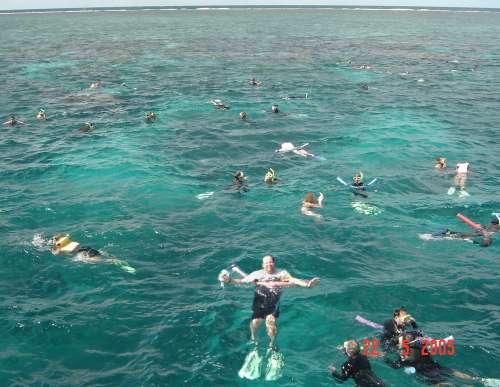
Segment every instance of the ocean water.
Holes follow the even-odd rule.
[[[470,230],[454,216],[460,212],[480,223],[489,223],[491,212],[499,211],[500,12],[319,9],[235,9],[23,14],[1,15],[0,72],[0,114],[3,123],[13,113],[30,126],[1,127],[0,135],[0,349],[0,385],[71,386],[234,386],[238,385],[327,386],[334,384],[326,369],[331,363],[339,366],[345,359],[336,347],[349,338],[373,337],[377,332],[354,321],[356,314],[380,323],[391,317],[392,310],[404,304],[429,336],[455,336],[456,355],[437,358],[441,364],[481,377],[500,378],[499,237],[489,249],[458,241],[421,241],[417,235],[443,229]],[[241,380],[237,374],[247,353],[252,288],[219,287],[217,273],[234,261],[245,271],[259,270],[263,254],[274,254],[278,264],[300,279],[320,275],[321,283],[313,289],[286,289],[282,298],[278,342],[286,362],[283,378],[275,382]],[[66,232],[83,245],[126,261],[137,270],[133,275],[114,265],[76,262],[70,257],[51,255],[45,242],[52,234]],[[368,181],[377,176],[376,189],[366,201],[382,211],[376,216],[354,212],[352,195],[335,178],[349,179],[356,170],[362,170]],[[371,359],[374,371],[392,386],[420,386],[423,381],[387,366],[381,359]],[[466,198],[447,195],[455,162],[471,162]],[[300,203],[307,191],[325,193],[322,221],[300,215]],[[309,159],[273,152],[285,141],[310,144],[307,149],[324,159]],[[242,194],[230,188],[233,172],[244,169],[250,190]],[[269,188],[261,181],[268,167],[276,169],[280,183]],[[442,173],[433,170],[435,156],[447,156],[451,171]],[[230,110],[216,110],[207,101],[216,97],[231,104]],[[86,134],[78,130],[86,120],[95,122],[96,130]],[[35,119],[36,110],[44,107],[49,120],[40,122]],[[145,124],[143,114],[155,110],[158,121]],[[307,94],[310,99],[281,100],[279,96]],[[88,85],[100,78],[103,88],[91,91]],[[271,103],[279,103],[281,114],[269,114]],[[263,82],[259,88],[246,84],[252,76]],[[247,123],[237,118],[240,110],[248,113]],[[456,380],[455,385],[480,385]]]

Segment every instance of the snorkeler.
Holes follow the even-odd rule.
[[[84,132],[89,132],[95,129],[95,127],[93,123],[91,122],[86,122],[83,127],[80,128],[79,131]]]
[[[239,116],[241,120],[246,120],[247,118],[247,113],[243,111],[239,113]]]
[[[372,179],[369,183],[365,185],[363,181],[364,176],[362,172],[360,170],[354,174],[352,182],[349,186],[342,178],[338,177],[337,176],[337,180],[345,186],[350,188],[355,195],[359,195],[364,197],[368,197],[368,194],[365,192],[367,188],[376,182],[377,178]],[[377,188],[373,190],[377,193]]]
[[[444,170],[447,168],[447,164],[446,163],[447,159],[445,157],[441,157],[441,156],[436,158],[436,162],[435,169],[440,170]]]
[[[240,279],[232,279],[226,272],[220,276],[219,280],[227,284],[231,284],[238,285],[254,283],[256,287],[255,290],[252,308],[253,313],[250,325],[251,340],[256,343],[257,341],[256,333],[262,321],[265,320],[266,329],[270,340],[269,347],[273,347],[276,339],[277,331],[276,321],[280,314],[280,310],[279,303],[282,291],[282,288],[296,286],[311,288],[318,284],[320,280],[318,276],[309,280],[305,280],[294,278],[285,270],[276,268],[275,264],[275,259],[270,255],[265,255],[262,260],[262,270],[255,271],[247,275],[236,266],[231,269],[243,277]]]
[[[303,215],[315,217],[316,218],[321,220],[322,216],[312,211],[311,208],[322,208],[323,206],[324,195],[320,192],[317,201],[314,197],[314,195],[312,192],[308,192],[305,198],[302,202],[301,207],[301,212]]]
[[[404,306],[394,310],[393,314],[393,318],[385,321],[383,325],[383,332],[381,338],[381,342],[384,347],[388,349],[397,345],[400,337],[404,334],[406,326],[410,324],[413,329],[417,329],[417,325],[415,320],[412,316],[408,315]]]
[[[219,99],[212,99],[208,101],[215,107],[218,109],[230,109],[230,107],[226,105]]]
[[[82,246],[77,242],[71,240],[69,234],[55,234],[47,243],[53,247],[49,250],[55,255],[58,255],[62,253],[69,254],[76,254],[75,260],[88,263],[95,263],[102,262],[115,265],[128,272],[133,274],[137,271],[133,267],[129,266],[127,262],[116,258],[102,259],[102,255],[99,251],[89,247]]]
[[[452,195],[456,192],[456,188],[460,189],[459,190],[459,196],[462,197],[470,196],[465,190],[465,186],[467,179],[467,175],[469,171],[469,165],[468,161],[463,163],[457,163],[455,168],[454,185],[448,189],[448,195]]]
[[[428,384],[439,385],[450,385],[446,383],[448,378],[453,376],[465,380],[474,380],[475,378],[456,370],[442,366],[434,360],[429,352],[425,350],[424,346],[429,342],[423,338],[419,331],[414,331],[403,334],[398,344],[400,351],[398,360],[392,360],[387,357],[383,360],[393,368],[404,368],[408,367],[420,377]]]
[[[360,345],[354,340],[350,340],[343,343],[343,350],[348,359],[341,367],[341,372],[338,372],[334,366],[330,366],[329,369],[332,375],[337,381],[341,383],[353,377],[357,387],[384,387],[385,385],[383,381],[375,375],[371,368],[368,358],[364,354],[360,353]]]
[[[268,184],[275,184],[278,180],[275,171],[271,168],[270,167],[264,178],[264,182]]]
[[[274,113],[279,113],[279,109],[277,104],[273,104],[271,108],[271,112]]]
[[[315,155],[306,151],[304,148],[310,144],[306,143],[299,147],[294,147],[293,143],[287,142],[281,144],[281,148],[274,151],[277,153],[286,153],[291,151],[294,153],[303,157],[315,157]]]
[[[39,110],[36,116],[37,120],[46,120],[46,114],[44,110],[45,109],[39,109]]]
[[[145,115],[145,121],[148,122],[152,122],[156,120],[156,114],[153,112],[146,112]]]
[[[13,114],[12,116],[11,114],[10,119],[3,123],[3,125],[8,126],[15,126],[17,124],[28,125],[24,122],[16,119],[16,118]]]
[[[421,234],[421,239],[461,239],[476,244],[478,244],[483,247],[489,247],[492,243],[492,238],[493,234],[500,231],[500,213],[493,213],[494,217],[491,220],[489,225],[474,225],[475,231],[467,233],[465,232],[458,232],[447,229],[431,234],[430,237],[426,234]],[[462,220],[466,217],[461,216]]]

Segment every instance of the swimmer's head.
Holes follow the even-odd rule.
[[[500,214],[498,213],[493,213],[494,217],[491,220],[491,224],[495,225],[499,225],[500,223]]]
[[[358,183],[361,182],[362,182],[363,178],[363,173],[360,171],[359,171],[355,173],[353,177],[353,181]]]
[[[246,119],[247,117],[247,113],[245,112],[241,112],[239,113],[240,119]]]
[[[273,104],[271,109],[273,113],[277,113],[279,112],[278,105],[274,104]]]
[[[343,349],[344,353],[348,356],[351,356],[360,352],[360,347],[358,343],[354,340],[349,340],[343,343]]]
[[[146,120],[148,121],[152,121],[156,119],[156,114],[153,112],[146,112],[145,117]]]
[[[275,260],[273,256],[271,255],[267,255],[263,257],[262,262],[262,266],[265,272],[268,273],[272,273],[274,272],[275,264]]]
[[[242,180],[246,179],[246,177],[243,172],[244,171],[238,171],[234,174],[234,178],[239,181],[244,181]]]
[[[307,192],[306,196],[304,200],[305,202],[310,203],[315,203],[314,195],[313,192]]]
[[[271,167],[266,174],[264,180],[267,183],[272,183],[277,180],[276,177],[274,170]]]

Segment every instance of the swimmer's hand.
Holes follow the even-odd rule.
[[[308,281],[307,286],[309,288],[311,288],[318,284],[320,282],[320,278],[318,277],[314,277],[314,278]]]

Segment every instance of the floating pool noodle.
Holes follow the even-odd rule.
[[[375,329],[383,329],[383,325],[381,325],[371,321],[364,318],[359,315],[358,314],[355,318],[355,320],[362,324],[369,326]]]
[[[459,212],[456,216],[461,220],[467,224],[471,227],[475,229],[482,229],[482,226],[479,224],[474,222],[460,213]]]

